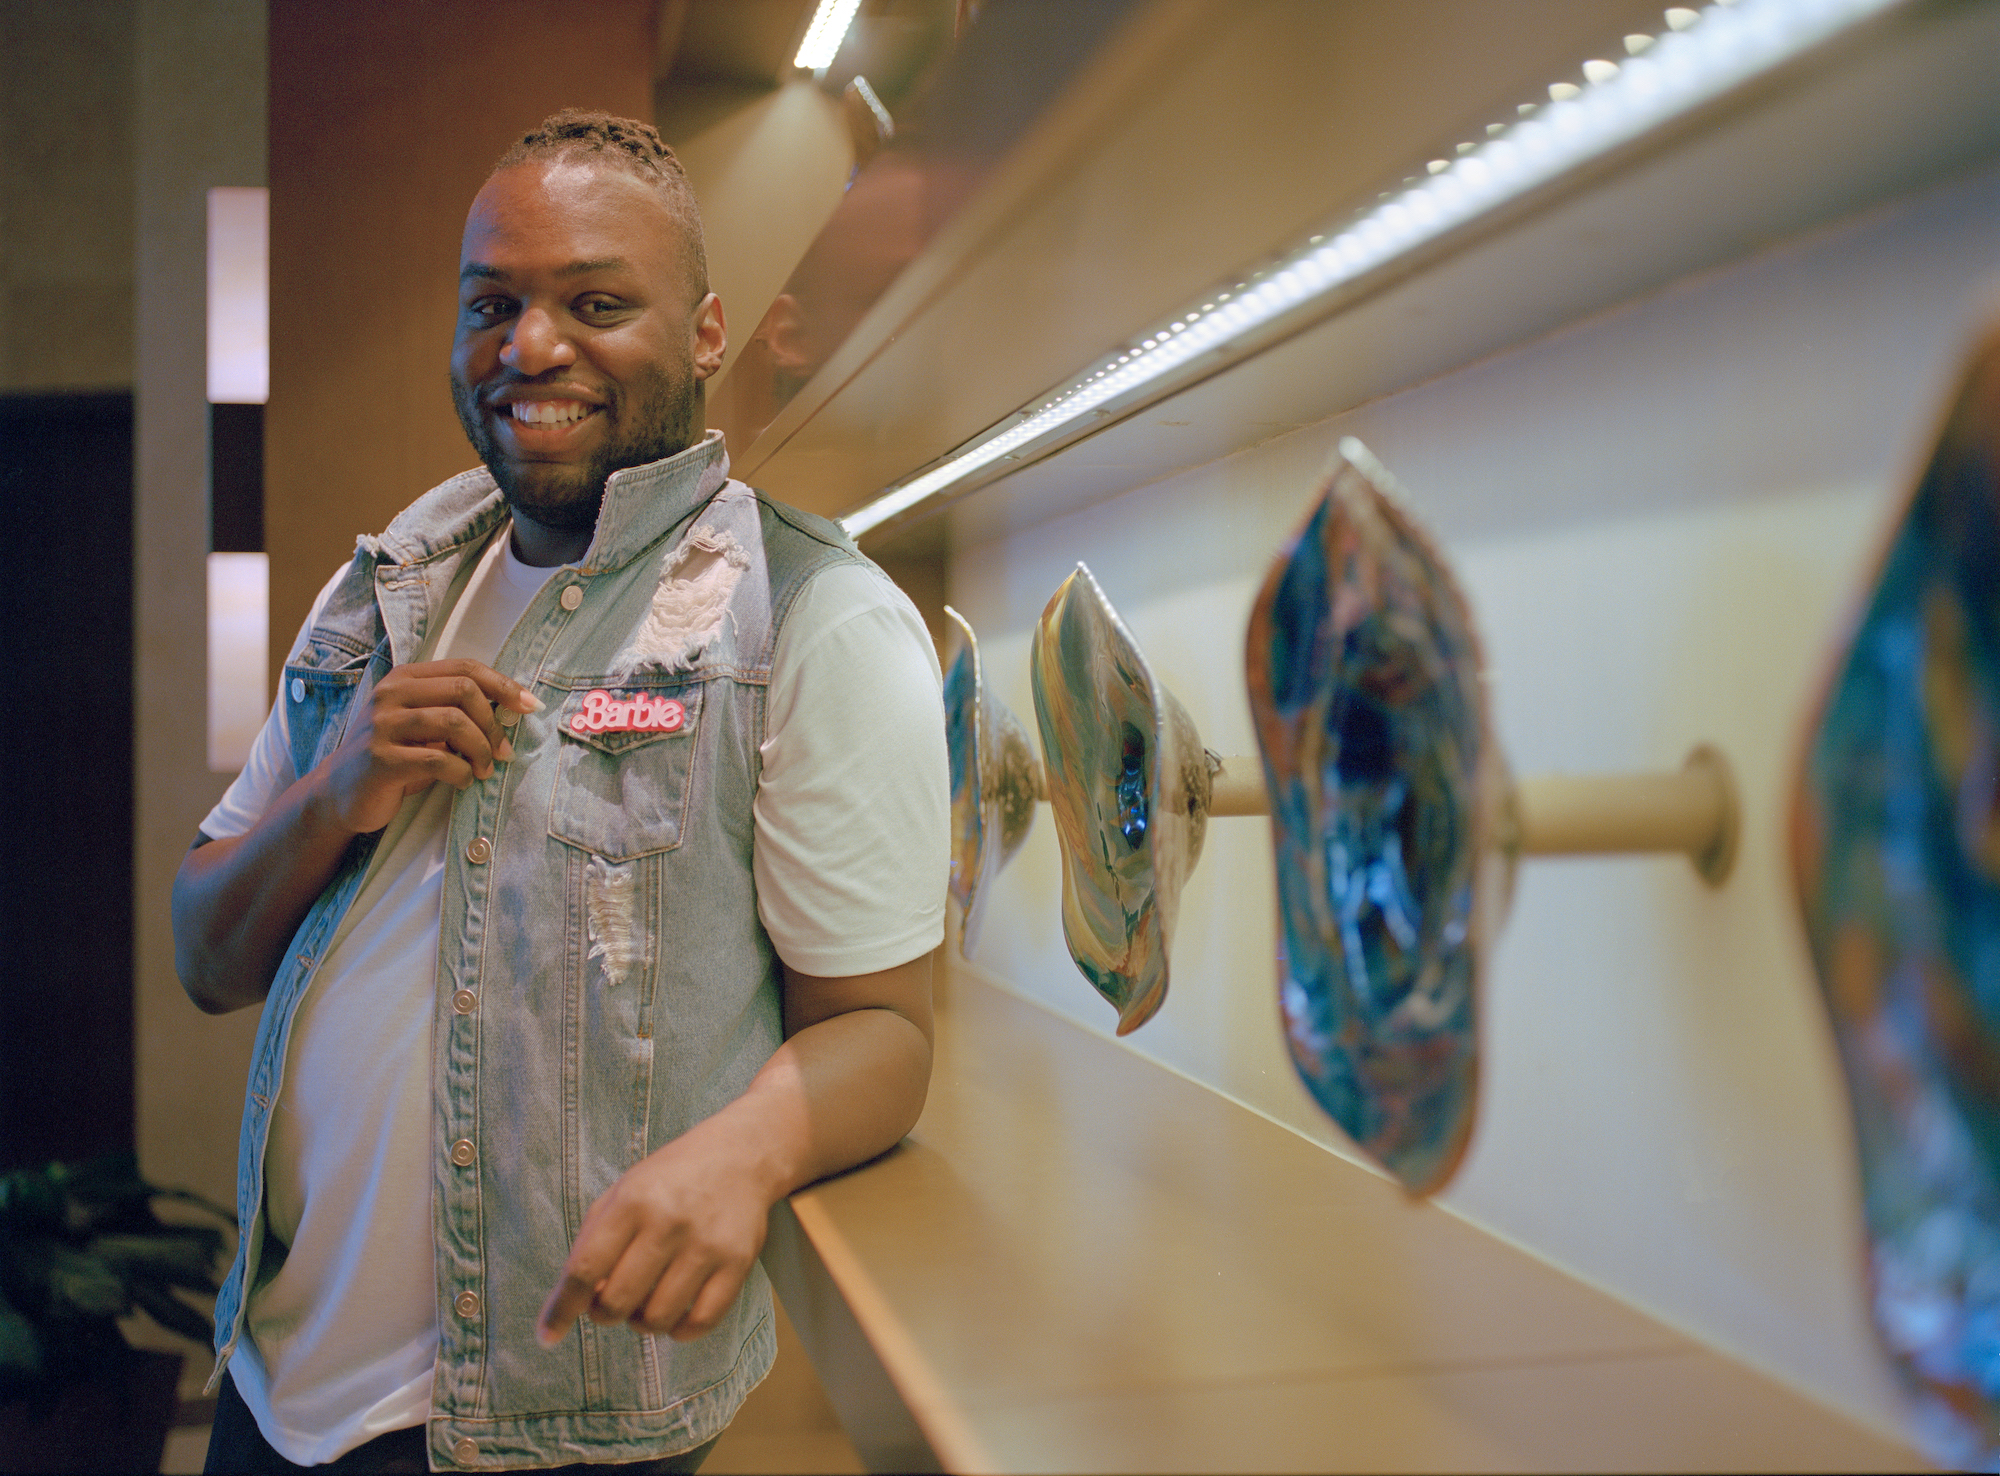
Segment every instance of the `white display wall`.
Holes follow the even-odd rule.
[[[1339,435],[1356,434],[1391,468],[1457,564],[1485,638],[1497,727],[1516,773],[1672,768],[1698,740],[1717,742],[1733,761],[1745,804],[1744,846],[1728,886],[1710,892],[1679,859],[1528,862],[1487,977],[1481,1115],[1470,1158],[1441,1203],[1499,1235],[1885,1430],[1901,1424],[1897,1400],[1865,1317],[1855,1167],[1838,1069],[1796,924],[1784,843],[1788,783],[1814,690],[2000,275],[2000,172],[1953,183],[1692,279],[1524,346],[1242,451],[952,556],[949,599],[976,627],[995,690],[1033,728],[1026,658],[1035,618],[1073,563],[1085,560],[1215,751],[1253,753],[1242,673],[1243,630],[1257,583],[1314,498],[1317,470]],[[1346,1146],[1295,1080],[1276,1022],[1274,887],[1266,821],[1216,820],[1184,901],[1167,1005],[1127,1044],[1343,1154]],[[976,964],[1055,1010],[1108,1034],[1114,1015],[1073,968],[1060,935],[1058,850],[1045,808],[1024,849],[993,885]]]

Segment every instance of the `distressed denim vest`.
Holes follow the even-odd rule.
[[[753,813],[772,653],[788,609],[815,572],[862,557],[834,524],[770,502],[728,476],[719,433],[675,457],[612,474],[585,559],[557,570],[522,615],[494,664],[531,688],[545,705],[512,728],[515,757],[452,801],[433,1002],[433,1202],[439,1345],[429,1424],[429,1457],[439,1470],[642,1460],[693,1447],[719,1433],[775,1355],[769,1288],[760,1265],[717,1330],[688,1344],[582,1321],[554,1351],[538,1347],[534,1324],[590,1204],[632,1164],[737,1098],[782,1039],[775,955],[758,918],[752,874]],[[295,767],[304,775],[338,746],[352,714],[390,667],[419,659],[507,509],[483,468],[428,492],[377,538],[365,538],[283,678]],[[283,1248],[264,1234],[264,1156],[293,1019],[374,855],[374,837],[361,837],[302,923],[270,987],[254,1048],[239,1150],[239,1251],[216,1307],[218,1374],[243,1334],[247,1301]]]

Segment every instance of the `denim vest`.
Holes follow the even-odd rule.
[[[688,1344],[582,1321],[554,1351],[535,1343],[534,1324],[589,1206],[631,1165],[738,1097],[781,1040],[777,962],[758,917],[752,874],[753,813],[772,653],[787,610],[814,573],[863,558],[833,524],[771,502],[728,476],[718,433],[673,458],[612,474],[589,552],[555,572],[524,612],[494,664],[528,685],[545,705],[512,728],[515,758],[453,798],[433,1005],[433,1201],[439,1342],[428,1434],[432,1465],[442,1470],[641,1460],[690,1448],[718,1434],[775,1356],[769,1287],[760,1265],[717,1330]],[[378,538],[365,538],[282,680],[296,772],[306,774],[339,744],[351,714],[389,668],[418,659],[507,509],[483,468],[449,480],[413,504]],[[264,1156],[293,1019],[374,855],[373,836],[360,838],[303,921],[269,989],[254,1048],[239,1150],[239,1252],[216,1306],[217,1376],[243,1332],[248,1295],[281,1247],[263,1234]]]

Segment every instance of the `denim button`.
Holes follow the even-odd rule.
[[[294,702],[303,702],[305,695],[305,685],[302,678],[294,677],[290,683],[290,695]]]
[[[468,1139],[461,1139],[452,1145],[450,1154],[451,1160],[457,1166],[464,1167],[472,1165],[476,1157],[475,1145]]]
[[[583,598],[582,586],[573,584],[564,588],[559,597],[561,605],[565,610],[574,611],[580,606]]]
[[[471,1465],[478,1457],[478,1448],[476,1442],[469,1437],[462,1437],[452,1446],[452,1458],[462,1465]]]
[[[468,1290],[459,1294],[454,1303],[455,1310],[461,1317],[469,1319],[478,1316],[481,1306],[480,1297],[475,1293]]]
[[[486,864],[492,857],[492,847],[490,842],[485,836],[477,836],[469,843],[465,852],[468,862],[477,865]]]
[[[500,725],[511,728],[519,723],[521,714],[512,708],[502,707],[496,710],[495,716]]]
[[[455,1012],[461,1015],[471,1014],[476,1005],[476,997],[471,990],[460,989],[452,995],[452,1005]]]

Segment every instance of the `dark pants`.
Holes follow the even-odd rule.
[[[209,1476],[283,1476],[312,1471],[341,1473],[345,1476],[398,1476],[402,1473],[428,1472],[426,1430],[420,1426],[393,1431],[376,1438],[323,1465],[307,1468],[288,1461],[266,1441],[230,1376],[222,1378],[204,1471]],[[605,1465],[580,1463],[548,1469],[565,1476],[594,1476],[610,1472],[629,1473],[633,1476],[686,1476],[697,1471],[717,1441],[712,1440],[689,1451],[657,1460]]]

